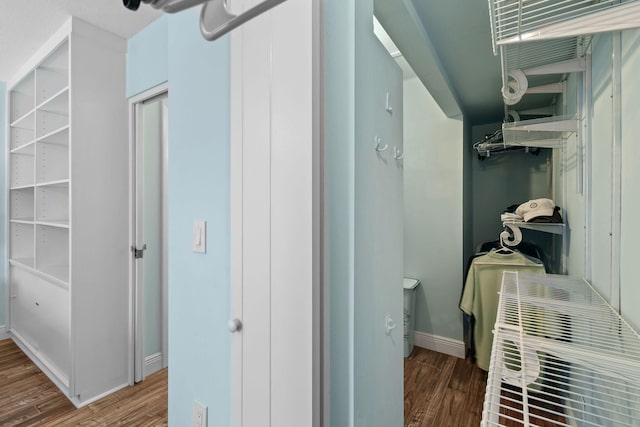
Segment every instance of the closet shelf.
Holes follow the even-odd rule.
[[[68,185],[70,180],[68,179],[64,179],[60,180],[50,181],[44,182],[40,182],[36,184],[36,187],[50,187],[55,186],[60,187]]]
[[[30,225],[34,225],[34,219],[32,218],[11,218],[10,221],[12,223],[23,224]]]
[[[10,190],[17,190],[34,188],[34,185],[32,184],[24,184],[26,185],[22,185],[12,186],[11,185]]]
[[[70,228],[68,220],[39,220],[34,222],[36,225],[40,225],[59,228],[68,229]]]
[[[565,224],[561,223],[538,223],[519,221],[503,221],[503,226],[508,226],[508,225],[517,227],[521,229],[527,229],[560,235],[563,235],[565,231]]]
[[[34,130],[33,115],[36,109],[31,109],[26,113],[18,118],[10,124],[10,127],[23,129]]]
[[[68,267],[64,266],[44,268],[45,269],[35,269],[34,265],[35,265],[33,258],[24,258],[22,259],[9,259],[9,264],[14,267],[17,267],[55,284],[67,290],[69,289],[68,272]],[[55,274],[48,274],[53,273]]]
[[[35,140],[38,142],[64,145],[68,145],[68,134],[69,126],[68,124],[39,137]]]
[[[544,419],[559,417],[565,419],[554,425],[640,425],[640,403],[637,397],[640,393],[640,336],[584,279],[555,275],[537,275],[506,271],[503,276],[495,327],[483,414],[482,426],[502,425],[507,418],[525,425],[537,425]]]
[[[30,141],[17,147],[10,150],[11,155],[12,154],[16,154],[33,155],[34,153],[33,154],[34,141]]]
[[[38,105],[35,109],[53,113],[67,115],[69,114],[69,102],[68,98],[69,94],[69,88],[70,87],[66,86]]]
[[[640,3],[636,0],[604,1],[594,2],[590,0],[565,0],[558,2],[547,0],[528,2],[509,0],[490,0],[489,5],[494,53],[497,53],[497,46],[536,40],[554,39],[626,29],[638,27],[638,16],[640,16]]]
[[[569,134],[578,132],[578,121],[575,117],[559,116],[546,118],[527,120],[503,124],[503,137],[505,146],[524,146],[531,147],[552,148],[562,146]]]
[[[35,266],[34,258],[18,258],[14,259],[9,259],[9,262],[11,266],[15,266],[21,268],[22,268],[28,271],[34,271],[34,264]]]

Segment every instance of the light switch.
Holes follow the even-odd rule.
[[[193,252],[202,253],[206,253],[206,222],[203,220],[195,220],[193,224],[193,233],[192,244]]]

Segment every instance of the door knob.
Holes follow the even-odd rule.
[[[227,324],[229,332],[234,333],[240,331],[242,328],[242,323],[239,319],[235,318],[234,319],[230,319]]]

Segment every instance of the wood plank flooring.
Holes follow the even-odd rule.
[[[167,369],[163,370],[148,377],[141,384],[121,390],[81,409],[76,409],[66,398],[11,340],[0,341],[0,426],[75,426],[111,426],[146,427],[167,426]],[[450,426],[455,427],[480,426],[487,375],[470,361],[416,347],[412,355],[404,360],[405,402],[405,427]],[[521,426],[516,422],[508,422],[506,426]]]
[[[469,358],[465,360],[421,348],[415,347],[411,356],[404,361],[404,380],[405,388],[404,405],[405,427],[449,426],[454,427],[480,426],[487,378],[487,373],[478,368]],[[536,419],[536,425],[547,427],[564,425],[564,417],[541,411],[536,411],[555,422],[543,422]],[[502,412],[516,420],[500,419],[500,424],[509,427],[516,427],[524,425],[517,421],[519,414],[515,411],[506,410]]]
[[[69,401],[11,340],[2,340],[0,344],[0,427],[17,426],[107,426],[148,427],[167,426],[167,370],[165,369],[147,377],[143,382],[132,387],[128,387],[80,409],[76,409]]]

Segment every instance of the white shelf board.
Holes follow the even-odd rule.
[[[67,124],[49,133],[39,137],[36,140],[36,142],[56,144],[64,145],[68,145],[68,135],[69,125]],[[65,130],[67,133],[66,137],[64,136]]]
[[[14,259],[9,259],[10,266],[14,266],[22,268],[26,270],[30,271],[34,270],[34,258],[18,258]]]
[[[503,225],[512,225],[522,229],[527,229],[560,235],[564,234],[565,228],[565,224],[561,223],[539,223],[519,221],[503,221]]]
[[[34,218],[30,218],[24,217],[26,218],[11,218],[10,221],[12,223],[23,224],[30,225],[34,225]]]
[[[40,276],[48,280],[62,284],[68,289],[69,277],[69,265],[44,265],[46,266],[41,266],[36,270]]]
[[[34,222],[37,225],[41,225],[53,227],[62,228],[68,229],[70,227],[69,225],[69,221],[67,220],[39,220]]]
[[[36,187],[57,186],[61,186],[68,185],[70,181],[69,179],[64,179],[62,180],[57,180],[53,181],[41,182],[36,184]]]
[[[30,141],[15,148],[11,150],[10,151],[11,154],[15,154],[34,155],[33,150],[35,143],[35,141]],[[30,153],[27,151],[31,150],[32,152]]]
[[[33,185],[35,184],[25,184],[27,185],[14,186],[10,187],[10,190],[18,190],[32,188],[36,187]]]
[[[26,129],[33,130],[34,128],[34,124],[33,120],[32,118],[31,122],[30,126],[26,126],[26,123],[29,122],[28,118],[34,114],[35,110],[36,109],[31,109],[31,110],[21,116],[10,124],[11,127]]]
[[[69,288],[68,274],[69,266],[48,266],[43,270],[34,268],[34,258],[19,258],[17,259],[9,259],[9,265],[20,268],[61,287],[68,290]]]
[[[69,115],[69,86],[65,86],[65,87],[53,94],[52,96],[45,100],[36,107],[37,110],[41,110],[58,114]]]

